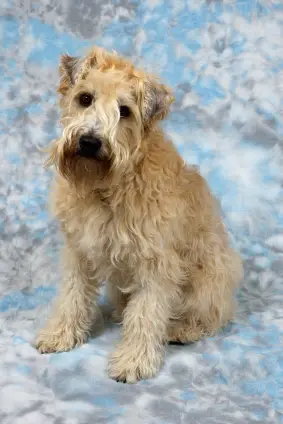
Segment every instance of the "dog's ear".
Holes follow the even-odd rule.
[[[99,63],[103,64],[106,56],[106,52],[101,48],[94,46],[86,56],[82,57],[73,57],[67,54],[62,55],[60,59],[59,72],[61,78],[60,83],[57,91],[64,95],[68,90],[72,86],[76,83],[78,78],[80,78],[85,70],[92,68],[98,67]]]
[[[68,77],[71,84],[74,84],[76,80],[76,76],[77,76],[80,70],[83,59],[82,59],[78,57],[73,57],[66,54],[61,56],[59,71],[60,71],[61,75],[64,75]]]
[[[73,85],[75,84],[77,77],[80,72],[84,59],[78,57],[74,57],[67,55],[69,54],[65,54],[60,57],[59,73],[61,78],[58,90],[61,94],[65,94],[68,89]]]
[[[145,125],[148,125],[154,121],[161,120],[165,118],[169,111],[171,105],[174,101],[174,97],[170,89],[163,84],[159,83],[154,77],[147,77],[143,84],[141,99],[141,106],[143,118]]]

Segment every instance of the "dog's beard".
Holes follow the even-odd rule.
[[[47,167],[53,165],[64,178],[76,185],[82,185],[85,187],[94,188],[103,186],[119,184],[119,181],[125,172],[130,168],[139,149],[139,143],[133,141],[139,139],[137,131],[121,131],[118,139],[114,138],[107,141],[106,137],[101,137],[104,141],[101,149],[97,155],[93,156],[87,152],[87,155],[80,153],[78,140],[82,134],[84,134],[85,128],[79,128],[75,125],[70,125],[64,131],[61,138],[59,139],[51,146],[50,155],[46,163]]]
[[[49,157],[46,162],[47,167],[54,165],[57,170],[63,177],[76,185],[84,184],[84,186],[89,185],[94,186],[100,183],[107,178],[111,168],[111,160],[105,153],[101,153],[99,158],[89,157],[85,157],[82,155],[78,154],[77,143],[72,143],[72,142],[60,139],[55,142],[51,148]]]

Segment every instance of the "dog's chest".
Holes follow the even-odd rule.
[[[73,208],[66,213],[65,222],[65,231],[71,236],[79,250],[91,258],[91,260],[97,260],[102,257],[105,261],[108,257],[110,261],[123,262],[128,261],[129,257],[135,255],[137,252],[139,244],[137,241],[137,237],[133,232],[129,226],[126,218],[127,214],[127,206],[121,206],[114,210],[104,201],[98,200],[92,203],[87,203],[74,205]]]
[[[53,189],[53,211],[59,220],[63,231],[74,247],[91,260],[101,264],[105,262],[109,264],[116,264],[119,268],[134,269],[141,260],[148,260],[163,249],[169,226],[160,224],[165,220],[161,217],[160,206],[152,195],[149,201],[145,201],[144,196],[139,195],[137,190],[117,189],[114,195],[103,198],[99,193],[94,193],[90,196],[82,198],[77,192],[71,191],[64,181]]]

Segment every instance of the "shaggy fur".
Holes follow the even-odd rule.
[[[53,145],[49,161],[58,170],[52,194],[53,212],[59,221],[65,237],[65,276],[52,317],[37,337],[37,347],[42,352],[66,351],[86,341],[94,320],[99,312],[96,301],[101,282],[107,281],[110,295],[116,306],[116,319],[122,321],[122,340],[109,359],[109,376],[119,381],[134,382],[139,379],[153,377],[161,366],[165,342],[189,342],[214,333],[233,317],[233,291],[242,275],[241,258],[231,249],[213,198],[206,183],[196,170],[185,164],[170,141],[166,139],[158,124],[167,114],[173,99],[170,90],[153,77],[134,68],[132,64],[114,54],[95,47],[87,56],[81,59],[63,56],[60,64],[61,79],[60,86],[63,130],[62,137]],[[79,138],[84,134],[97,136],[103,144],[96,158],[81,157],[78,153]],[[94,96],[91,105],[83,108],[78,100],[83,92]],[[130,110],[129,117],[120,117],[119,106],[127,106]]]

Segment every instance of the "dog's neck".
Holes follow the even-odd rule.
[[[135,185],[141,191],[143,186],[149,186],[148,175],[150,175],[151,183],[158,179],[161,184],[168,176],[162,174],[162,170],[165,166],[167,171],[171,169],[173,173],[178,172],[183,166],[183,162],[180,157],[180,162],[175,170],[171,168],[171,162],[172,153],[176,150],[172,143],[165,140],[163,132],[155,126],[154,130],[146,132],[142,140],[140,149],[133,155],[129,161],[121,166],[112,169],[111,166],[106,170],[104,174],[99,175],[94,171],[89,170],[88,174],[84,173],[79,179],[70,180],[70,186],[73,186],[81,198],[87,198],[92,195],[100,197],[103,202],[115,197],[123,186],[126,192],[128,187]]]

